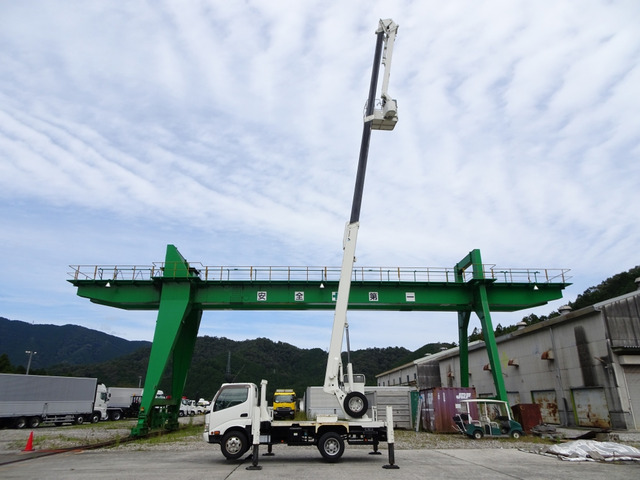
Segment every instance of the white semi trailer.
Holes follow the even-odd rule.
[[[97,391],[97,378],[0,374],[0,424],[7,427],[22,428],[28,427],[33,428],[45,422],[60,425],[64,423],[70,423],[81,424],[85,422],[91,422],[95,423],[106,416],[107,406]]]

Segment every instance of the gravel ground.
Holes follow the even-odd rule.
[[[395,434],[395,450],[436,449],[499,449],[512,448],[535,452],[539,452],[557,441],[533,436],[525,436],[518,440],[508,438],[473,440],[459,434],[442,434],[397,430]],[[39,427],[33,430],[33,450],[51,450],[82,445],[95,444],[115,439],[127,439],[136,420],[123,420],[116,422],[102,422],[93,425],[50,427]],[[187,435],[182,432],[161,437],[122,443],[110,449],[117,451],[128,450],[140,451],[153,450],[199,450],[208,451],[220,449],[201,440],[201,429],[196,427],[195,431],[191,429]],[[25,448],[31,430],[2,429],[0,433],[0,453],[19,452]],[[614,440],[640,448],[640,433],[618,433]],[[204,420],[203,416],[188,418],[180,418],[182,424],[202,425]],[[563,434],[567,438],[574,438],[585,431],[565,430],[559,429],[559,437]],[[372,448],[363,446],[348,446],[349,448]],[[381,450],[386,450],[386,444],[382,443]]]

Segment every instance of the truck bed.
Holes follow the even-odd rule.
[[[385,422],[380,421],[360,420],[341,420],[331,416],[319,417],[315,420],[275,420],[271,421],[271,428],[277,428],[281,427],[285,428],[289,428],[295,425],[303,427],[319,427],[323,425],[341,425],[348,429],[355,426],[365,428],[382,428],[386,426]]]

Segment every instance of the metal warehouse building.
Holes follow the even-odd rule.
[[[559,316],[544,322],[525,327],[496,339],[501,365],[510,405],[533,403],[540,405],[543,422],[565,426],[595,427],[628,430],[640,430],[640,290],[575,311],[565,311]],[[377,376],[378,386],[414,385],[421,391],[439,387],[460,387],[459,350],[454,348],[415,361]],[[496,396],[487,353],[484,342],[472,342],[469,346],[469,386],[474,387],[479,398]]]

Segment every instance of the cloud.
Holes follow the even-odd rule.
[[[400,122],[394,132],[373,132],[362,209],[357,264],[452,266],[474,248],[481,248],[484,261],[507,267],[543,266],[573,268],[575,285],[566,291],[570,297],[633,265],[640,232],[632,207],[639,202],[638,84],[640,80],[640,7],[634,2],[533,3],[508,1],[485,3],[441,2],[188,2],[165,1],[160,3],[130,2],[123,5],[37,2],[3,4],[0,19],[0,60],[5,67],[0,75],[0,211],[5,226],[0,238],[10,249],[0,281],[8,316],[36,319],[44,310],[30,310],[27,289],[39,289],[42,304],[67,307],[50,313],[63,321],[73,307],[91,316],[127,318],[128,312],[98,314],[94,305],[89,310],[66,283],[54,287],[69,263],[161,262],[166,244],[175,243],[190,260],[211,264],[340,264],[343,226],[348,221],[378,18],[390,17],[400,24],[389,88],[399,103]],[[383,343],[390,338],[375,330],[366,341]],[[29,280],[18,278],[23,271],[40,272]]]

